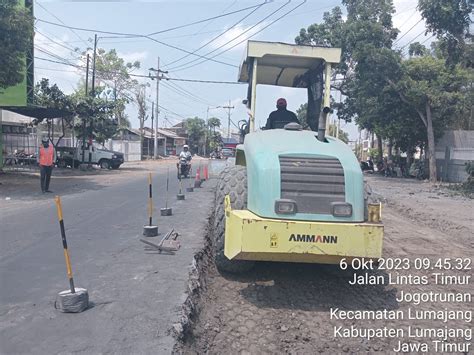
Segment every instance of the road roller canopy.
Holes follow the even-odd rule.
[[[248,41],[246,52],[246,56],[240,68],[238,81],[250,83],[252,75],[252,71],[258,64],[258,67],[255,84],[262,84],[291,87],[306,87],[307,83],[304,79],[306,73],[311,70],[319,68],[323,68],[324,63],[339,63],[342,49],[338,48],[321,47],[302,45],[298,45],[276,42]]]

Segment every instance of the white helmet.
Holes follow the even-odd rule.
[[[187,149],[185,148],[189,149],[189,146],[188,145],[184,145],[183,148],[183,149]]]

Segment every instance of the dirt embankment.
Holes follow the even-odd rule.
[[[205,287],[200,295],[193,298],[196,302],[190,326],[175,352],[189,354],[219,354],[224,353],[241,354],[286,353],[290,354],[392,352],[405,337],[408,327],[422,329],[447,327],[461,329],[470,328],[471,323],[459,316],[446,322],[429,319],[408,319],[408,312],[421,311],[456,310],[465,314],[471,310],[471,302],[443,303],[435,301],[422,302],[416,306],[413,302],[400,302],[396,299],[403,294],[427,293],[440,294],[452,293],[471,294],[472,283],[465,285],[444,285],[435,283],[433,274],[437,272],[452,276],[467,277],[472,274],[472,270],[448,270],[436,269],[416,270],[412,267],[405,270],[372,270],[367,275],[383,277],[384,283],[375,285],[349,285],[354,276],[354,271],[349,270],[341,271],[338,266],[277,263],[259,263],[254,270],[243,276],[223,275],[219,274],[212,263],[207,263],[203,283]],[[473,252],[472,246],[474,201],[453,195],[447,190],[432,187],[426,183],[410,180],[369,177],[374,193],[381,195],[385,201],[383,212],[385,231],[383,257],[388,258],[425,258],[434,263],[443,258],[461,258],[468,261]],[[361,337],[343,338],[336,336],[335,329],[341,327],[346,328],[354,327],[376,329],[389,328],[405,330],[404,338],[388,337],[378,337],[368,340]],[[402,319],[342,320],[330,313],[336,309],[350,311],[378,310],[397,311],[403,315]],[[427,278],[428,284],[388,284],[389,276],[393,278],[400,276]],[[418,338],[409,340],[416,343],[428,342],[431,352],[435,351],[429,338]],[[448,337],[448,342],[460,339]],[[366,274],[362,271],[356,275]]]

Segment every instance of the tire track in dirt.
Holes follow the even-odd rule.
[[[470,285],[433,285],[432,270],[400,270],[397,274],[429,277],[430,285],[349,285],[348,281],[352,279],[354,271],[340,270],[338,266],[309,264],[267,263],[261,262],[251,272],[240,276],[219,274],[213,264],[209,263],[206,275],[206,288],[200,296],[199,312],[176,352],[186,354],[219,354],[223,353],[240,354],[258,354],[275,353],[298,354],[357,352],[388,352],[398,345],[398,338],[377,338],[369,341],[362,338],[334,338],[334,327],[343,326],[370,327],[374,328],[389,327],[405,328],[409,326],[422,327],[445,326],[438,321],[398,319],[394,320],[346,320],[330,319],[330,308],[345,310],[402,310],[405,314],[410,307],[419,310],[455,309],[464,311],[470,309],[470,303],[425,303],[417,306],[396,300],[402,290],[406,293],[421,292],[471,292]],[[473,249],[466,242],[467,237],[464,233],[450,234],[438,229],[436,225],[406,218],[405,214],[390,205],[384,208],[385,239],[383,257],[427,257],[433,260],[443,257],[470,257]],[[451,320],[448,326],[463,328],[467,326],[466,320]],[[453,271],[449,275],[471,275],[471,270]],[[376,270],[368,274],[381,275],[387,280],[388,276],[384,271]]]

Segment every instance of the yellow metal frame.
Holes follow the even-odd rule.
[[[349,258],[361,257],[368,258],[377,258],[381,257],[383,241],[383,225],[379,223],[350,223],[318,222],[286,220],[278,220],[262,218],[247,210],[231,210],[229,195],[225,197],[226,226],[225,231],[225,255],[230,259],[279,261],[292,262],[323,263],[338,263],[342,257]]]

